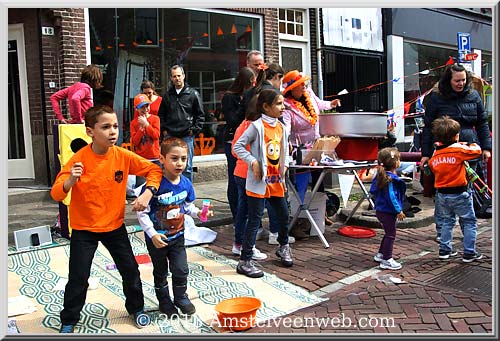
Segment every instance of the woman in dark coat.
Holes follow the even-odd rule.
[[[432,156],[435,139],[431,132],[431,127],[432,123],[435,119],[446,115],[460,123],[461,127],[460,134],[460,142],[474,142],[479,144],[483,151],[482,156],[482,160],[486,163],[491,156],[491,151],[492,145],[488,120],[488,115],[486,111],[482,100],[478,92],[472,88],[472,75],[462,65],[454,64],[447,67],[440,80],[437,88],[431,94],[425,108],[424,122],[425,124],[422,135],[422,150],[421,166]],[[475,162],[468,162],[472,166],[477,166],[479,159]]]
[[[488,115],[486,111],[482,100],[478,92],[472,86],[472,74],[465,69],[462,65],[456,64],[447,66],[438,84],[438,87],[433,90],[425,106],[424,125],[422,134],[421,161],[422,168],[432,155],[434,150],[433,145],[436,140],[431,132],[432,122],[437,118],[444,116],[448,116],[460,123],[461,129],[459,135],[460,142],[478,143],[482,150],[482,157],[474,160],[470,160],[469,164],[474,170],[478,169],[478,163],[483,160],[486,165],[491,155],[492,144],[488,120]],[[436,224],[436,230],[437,234],[436,241],[440,242],[440,227]]]

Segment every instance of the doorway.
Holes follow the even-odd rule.
[[[381,55],[365,55],[332,51],[325,51],[324,58],[324,90],[325,96],[330,96],[336,94],[345,89],[349,92],[339,97],[328,97],[328,99],[340,98],[341,102],[340,110],[343,112],[353,112],[357,111],[372,112],[381,112],[385,111],[387,107],[386,100],[386,84],[379,84],[385,80],[383,76],[383,61]]]
[[[22,23],[8,26],[8,119],[9,123],[8,140],[8,179],[34,179],[34,172],[29,107],[24,38],[24,32]]]

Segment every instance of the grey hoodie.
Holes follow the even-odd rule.
[[[246,181],[246,190],[257,194],[264,195],[266,191],[267,161],[264,139],[264,127],[261,117],[250,125],[234,145],[233,149],[240,159],[247,163],[248,167],[248,171]],[[289,153],[288,142],[288,135],[284,126],[278,119],[277,124],[281,124],[283,128],[283,137],[281,141],[280,159],[280,163],[279,167],[281,175],[285,178],[285,171],[284,166],[288,167],[292,159]],[[260,180],[256,180],[251,165],[254,160],[257,160],[261,166],[263,176]],[[250,153],[245,146],[249,144],[250,146]]]

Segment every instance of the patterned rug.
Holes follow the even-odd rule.
[[[301,288],[280,279],[274,275],[266,273],[264,277],[257,279],[250,279],[235,272],[237,261],[217,254],[202,246],[189,247],[187,252],[190,272],[188,290],[188,295],[198,311],[194,315],[171,320],[167,319],[157,310],[158,304],[154,291],[152,268],[144,241],[143,232],[132,232],[129,237],[139,265],[145,298],[145,308],[154,323],[143,329],[137,329],[125,309],[121,277],[116,269],[113,269],[113,261],[106,249],[101,244],[95,255],[90,277],[97,286],[88,290],[87,299],[75,332],[84,334],[99,333],[149,334],[154,333],[193,334],[227,332],[217,325],[214,308],[216,304],[225,299],[240,296],[255,296],[263,302],[257,314],[257,322],[267,321],[317,303],[323,300]],[[63,302],[63,291],[59,289],[67,277],[69,249],[69,243],[64,239],[55,241],[52,247],[17,253],[11,248],[8,258],[8,276],[9,318],[14,320],[20,334],[38,334],[57,333],[60,325],[59,315]]]

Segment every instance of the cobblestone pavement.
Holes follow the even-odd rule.
[[[354,239],[339,235],[336,231],[341,224],[337,223],[327,229],[325,235],[331,248],[325,249],[317,236],[304,241],[298,241],[292,245],[295,262],[292,268],[281,267],[274,253],[276,246],[267,244],[267,240],[258,241],[256,246],[270,258],[259,262],[263,269],[327,299],[322,303],[297,311],[278,320],[261,323],[246,333],[401,333],[493,333],[491,280],[492,260],[492,220],[479,220],[477,247],[484,255],[482,260],[467,264],[462,262],[461,257],[444,261],[437,258],[438,244],[434,241],[435,225],[414,229],[398,229],[394,250],[394,257],[403,264],[403,268],[397,271],[381,270],[373,260],[383,234],[383,230],[377,229],[377,236],[367,239]],[[232,224],[213,229],[219,232],[217,240],[209,248],[228,257],[237,258],[231,254],[232,236]],[[454,242],[457,249],[461,251],[461,231],[456,227]],[[388,275],[400,278],[405,283],[393,284]],[[475,280],[480,273],[487,281],[479,283]],[[462,283],[457,283],[454,277],[463,278]]]
[[[403,269],[396,271],[381,270],[373,260],[384,231],[378,228],[376,237],[365,239],[355,239],[339,235],[336,230],[343,225],[339,220],[331,227],[326,227],[325,236],[331,246],[326,250],[317,236],[291,244],[295,262],[292,268],[283,268],[274,253],[277,246],[268,244],[266,240],[257,241],[257,247],[269,256],[267,260],[259,262],[264,270],[326,299],[322,303],[296,311],[277,320],[268,321],[242,333],[246,334],[263,333],[293,333],[392,334],[435,333],[479,335],[493,335],[492,265],[493,246],[492,219],[478,221],[478,235],[477,246],[484,256],[482,260],[467,264],[463,263],[460,257],[445,261],[437,259],[438,245],[434,240],[436,227],[432,223],[421,227],[414,227],[433,214],[432,199],[422,206],[424,210],[406,223],[406,228],[398,229],[394,249],[394,257],[403,264]],[[232,225],[224,225],[231,221],[225,192],[226,184],[224,180],[195,185],[198,198],[211,198],[217,215],[205,225],[218,232],[215,242],[207,247],[224,256],[236,259],[231,250],[234,232]],[[45,224],[52,224],[57,216],[57,204],[37,197],[15,200],[9,196],[9,236],[15,229]],[[127,204],[125,221],[129,224],[136,224],[136,216]],[[461,252],[461,229],[455,227],[455,247]],[[389,275],[399,278],[405,283],[393,284]],[[363,220],[374,226],[368,216]]]

